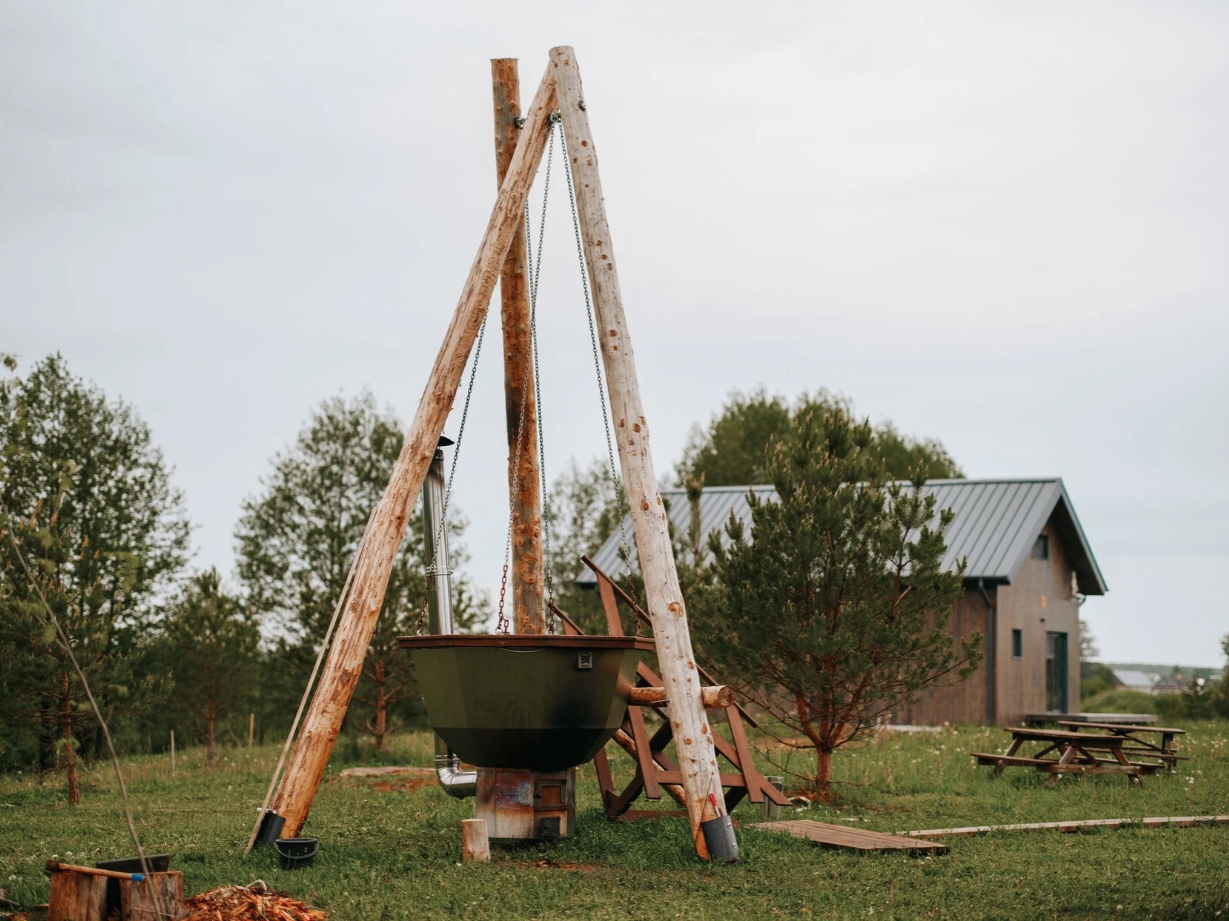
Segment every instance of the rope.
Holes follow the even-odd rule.
[[[66,653],[81,684],[104,736],[117,779],[125,821],[139,859],[143,875],[148,878],[151,870],[134,824],[126,787],[119,761],[108,726],[101,713],[85,675],[79,664],[66,635],[34,577],[17,542],[11,522],[12,516],[5,504],[0,503],[0,509],[10,521],[7,528],[8,536],[25,576],[35,591],[60,644]],[[159,919],[169,917],[163,910],[161,898],[155,886],[151,887],[156,915]]]
[[[617,498],[626,499],[621,479],[618,475],[613,446],[612,432],[602,371],[593,310],[578,215],[578,210],[571,172],[567,170],[567,181],[583,291],[591,340],[598,391],[606,437],[611,481],[615,488]],[[631,555],[623,520],[624,515],[619,515],[619,527],[623,557],[630,592],[635,599],[635,589],[631,568]],[[565,158],[567,154],[566,137],[563,137],[563,147]],[[639,621],[633,618],[636,624],[636,634],[640,635]]]
[[[258,814],[257,820],[244,851],[245,856],[251,852],[265,814],[268,809],[299,725],[300,721],[345,602],[357,567],[360,555],[375,516],[376,507],[371,512],[328,626],[317,657],[271,779],[270,783]]]

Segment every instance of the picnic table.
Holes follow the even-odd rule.
[[[1139,787],[1141,775],[1155,773],[1162,764],[1131,761],[1124,750],[1129,741],[1127,736],[1117,734],[1101,735],[1063,730],[1051,730],[1026,727],[1007,727],[1013,739],[1005,753],[973,753],[979,764],[993,766],[996,778],[1008,766],[1029,767],[1050,775],[1044,784],[1051,788],[1062,774],[1121,774],[1127,776],[1130,783]],[[1042,748],[1030,757],[1017,754],[1026,742],[1042,743]]]
[[[1075,728],[1084,728],[1109,732],[1124,737],[1130,747],[1124,746],[1123,752],[1129,756],[1155,758],[1172,771],[1177,760],[1187,760],[1185,756],[1179,756],[1175,737],[1186,734],[1186,730],[1170,727],[1161,727],[1104,722],[1060,720],[1058,725]],[[1160,746],[1140,735],[1144,733],[1161,734]]]

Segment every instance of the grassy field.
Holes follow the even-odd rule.
[[[703,866],[691,854],[685,823],[671,819],[628,825],[604,820],[590,768],[581,776],[578,835],[561,843],[497,849],[489,865],[460,865],[460,819],[472,816],[472,803],[451,800],[431,783],[338,778],[340,768],[357,763],[429,764],[429,737],[421,733],[397,737],[392,755],[375,759],[353,744],[340,744],[306,830],[323,840],[314,869],[282,873],[268,848],[245,860],[240,855],[277,753],[273,747],[223,750],[219,765],[207,773],[198,750],[181,753],[175,778],[166,757],[137,757],[125,764],[139,829],[148,850],[172,852],[191,892],[259,879],[327,910],[339,921],[415,918],[617,919],[858,918],[1229,918],[1229,827],[1079,832],[1003,833],[950,841],[951,853],[934,859],[840,853],[746,827],[759,818],[758,808],[745,804],[736,809],[743,860],[734,866]],[[1059,820],[1229,813],[1229,723],[1190,724],[1184,752],[1192,757],[1174,775],[1145,778],[1143,790],[1131,789],[1123,778],[1067,779],[1049,791],[1032,772],[1009,772],[997,780],[973,766],[968,751],[1001,749],[1006,735],[1000,730],[958,727],[931,734],[886,734],[835,759],[841,805],[806,809],[795,815],[884,831]],[[51,857],[82,863],[129,854],[113,780],[100,768],[87,776],[82,806],[65,806],[61,779],[15,775],[0,779],[0,885],[23,905],[45,902],[49,888],[42,864]],[[611,757],[630,771],[629,759],[616,750]]]

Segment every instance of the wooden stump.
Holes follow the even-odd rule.
[[[69,871],[53,871],[51,879],[51,889],[47,917],[48,921],[105,921],[106,911],[107,877]]]
[[[122,921],[177,921],[187,915],[184,896],[183,873],[176,871],[152,873],[143,881],[120,880],[121,914]],[[162,913],[160,918],[157,910],[160,905]]]
[[[488,862],[490,858],[489,842],[486,821],[482,819],[468,819],[462,821],[463,843],[463,862]]]

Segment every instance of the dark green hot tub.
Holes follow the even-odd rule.
[[[431,726],[462,761],[483,768],[501,767],[548,772],[563,770],[590,761],[620,727],[641,655],[654,649],[651,639],[633,637],[538,635],[437,635],[399,637],[399,646],[410,651]]]

